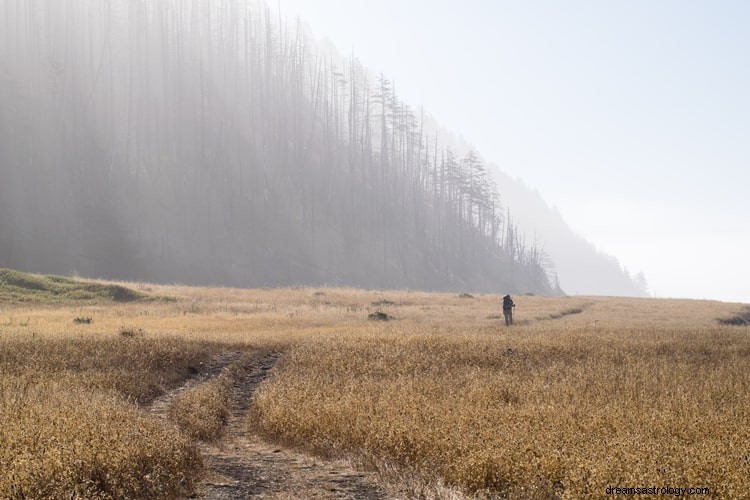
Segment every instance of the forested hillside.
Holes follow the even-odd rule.
[[[122,0],[27,1],[6,0],[0,11],[0,265],[28,270],[119,278],[253,286],[327,283],[374,287],[552,292],[539,249],[529,245],[505,216],[496,188],[476,152],[457,157],[430,129],[422,113],[401,102],[386,76],[372,75],[354,58],[345,61],[316,47],[299,24],[273,19],[267,8],[241,0],[133,2]]]

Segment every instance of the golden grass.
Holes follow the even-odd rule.
[[[124,398],[140,402],[147,402],[167,388],[173,387],[196,369],[200,362],[217,349],[217,345],[203,342],[186,343],[174,338],[130,338],[125,336],[116,335],[108,337],[91,337],[57,338],[26,336],[0,336],[0,363],[4,376],[20,376],[41,382],[49,380],[66,381],[70,386],[83,387],[108,392],[115,392]]]
[[[264,351],[252,351],[246,353],[236,361],[223,368],[219,374],[207,382],[190,387],[183,391],[168,405],[168,418],[193,439],[204,441],[211,441],[220,438],[224,433],[234,403],[232,391],[234,386],[241,384],[248,373],[248,367],[253,359],[259,357]]]
[[[229,416],[229,402],[231,387],[231,380],[227,377],[221,377],[203,385],[197,386],[185,391],[169,406],[168,413],[169,419],[174,422],[179,428],[193,439],[204,441],[214,440],[221,436]]]
[[[139,323],[136,314],[125,314],[115,306],[13,306],[3,307],[0,317],[0,498],[131,498],[184,496],[190,492],[201,463],[194,443],[189,436],[156,420],[139,407],[165,391],[178,385],[225,345],[204,339],[184,340],[175,335],[147,333]],[[88,324],[74,322],[75,317],[90,317],[94,320]],[[144,304],[142,311],[153,311]]]
[[[409,321],[316,338],[291,352],[273,380],[257,395],[253,425],[269,437],[331,454],[355,454],[374,463],[396,464],[423,477],[477,492],[492,492],[513,497],[600,497],[608,486],[657,486],[706,487],[723,496],[738,497],[750,490],[750,340],[747,329],[717,327],[715,315],[733,306],[718,303],[613,299],[554,299],[518,298],[518,317],[523,326],[507,329],[484,323],[481,303],[466,305],[475,315],[459,325],[442,318],[431,325]]]
[[[140,292],[176,300],[112,304],[3,305],[0,311],[0,372],[2,376],[0,469],[7,472],[0,481],[0,497],[174,496],[188,492],[199,468],[193,440],[217,437],[226,418],[228,376],[186,393],[174,403],[171,419],[180,425],[157,421],[141,405],[185,380],[202,363],[221,350],[275,349],[287,353],[256,396],[248,429],[275,440],[336,456],[343,455],[418,478],[425,484],[445,484],[468,491],[520,497],[601,497],[608,486],[660,486],[709,487],[715,495],[740,498],[750,489],[750,333],[746,327],[720,326],[715,319],[740,314],[746,306],[702,301],[625,299],[585,297],[563,298],[516,297],[515,327],[503,327],[498,295],[459,299],[458,294],[321,289],[236,290],[127,284]],[[387,322],[367,321],[367,314],[380,309],[395,319]],[[91,323],[74,323],[76,317],[92,318]]]
[[[193,444],[182,435],[150,418],[141,411],[118,398],[91,391],[72,388],[64,383],[47,382],[40,384],[21,379],[6,378],[0,384],[0,498],[164,498],[190,494],[193,481],[189,474],[200,468],[200,459]]]
[[[59,498],[68,496],[113,498],[160,497],[183,495],[189,492],[193,482],[192,474],[200,468],[200,461],[193,443],[171,427],[162,425],[139,409],[136,403],[146,401],[181,382],[216,347],[202,342],[184,343],[172,338],[153,339],[124,337],[119,335],[84,337],[46,337],[34,335],[4,334],[0,336],[0,470],[0,498]]]

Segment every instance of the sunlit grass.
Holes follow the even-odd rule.
[[[327,453],[364,454],[375,462],[392,462],[420,473],[426,480],[437,478],[473,491],[487,489],[515,496],[531,489],[574,496],[602,495],[606,486],[649,483],[706,486],[725,493],[747,491],[750,468],[747,458],[750,450],[749,389],[750,340],[745,333],[709,332],[717,340],[699,332],[672,333],[659,337],[655,332],[632,330],[621,332],[626,338],[607,332],[584,334],[571,330],[546,329],[514,330],[515,335],[469,334],[430,335],[401,333],[397,336],[357,334],[312,342],[293,351],[272,383],[257,396],[255,424],[270,436]]]
[[[272,382],[257,395],[253,425],[270,437],[329,454],[353,454],[381,465],[395,464],[431,481],[437,480],[473,491],[497,492],[513,497],[560,495],[572,498],[604,496],[607,486],[670,485],[705,487],[726,496],[739,496],[750,489],[750,339],[747,329],[719,327],[715,316],[735,306],[708,302],[611,299],[558,299],[518,298],[518,327],[507,329],[481,321],[490,304],[480,301],[465,306],[474,318],[452,311],[434,323],[409,320],[314,339],[292,351]],[[464,321],[449,321],[453,313]]]
[[[188,494],[200,469],[195,440],[220,437],[227,416],[230,373],[175,399],[168,422],[149,416],[146,403],[186,380],[222,350],[282,351],[286,354],[256,396],[247,432],[331,456],[355,457],[364,464],[418,478],[424,484],[447,484],[466,490],[528,498],[555,495],[571,498],[604,496],[606,486],[648,484],[709,487],[719,496],[741,496],[750,490],[750,335],[747,326],[722,326],[716,319],[744,313],[744,305],[713,302],[578,297],[568,298],[516,297],[515,327],[502,326],[499,296],[386,292],[323,288],[257,290],[209,289],[143,284],[118,284],[145,294],[174,300],[95,303],[76,301],[48,304],[3,303],[0,312],[0,414],[2,439],[0,497],[121,496],[164,496]],[[368,321],[367,314],[381,310],[394,319],[387,322]]]
[[[0,385],[0,498],[151,498],[181,496],[191,492],[193,480],[189,475],[200,469],[201,463],[196,449],[186,437],[151,418],[134,406],[117,397],[77,387],[64,382],[30,380],[28,375],[24,377],[4,377]]]

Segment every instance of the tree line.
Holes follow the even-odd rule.
[[[266,6],[241,0],[135,2],[124,0],[24,1],[5,0],[0,11],[0,265],[47,272],[70,272],[115,278],[257,286],[325,283],[371,287],[406,287],[441,290],[552,292],[545,253],[517,230],[478,151],[457,154],[444,140],[429,116],[399,99],[394,83],[383,75],[372,75],[355,57],[343,58],[312,43],[304,25],[277,18]]]

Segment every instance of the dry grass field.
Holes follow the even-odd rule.
[[[516,297],[515,326],[502,326],[499,297],[321,288],[242,290],[123,284],[138,295],[119,302],[109,288],[75,296],[45,296],[36,284],[33,298],[14,288],[0,300],[0,498],[184,497],[190,495],[203,466],[196,442],[220,436],[228,381],[220,378],[173,401],[165,422],[147,412],[150,402],[179,385],[220,353],[235,349],[249,356],[273,350],[284,354],[254,397],[245,429],[277,443],[329,457],[346,457],[380,472],[385,480],[407,483],[407,496],[471,495],[522,498],[604,498],[608,487],[709,488],[712,496],[741,498],[750,495],[750,329],[745,325],[723,325],[717,320],[744,316],[748,306],[704,301],[574,297],[568,298]],[[367,316],[376,310],[388,314],[390,321],[371,321]],[[0,274],[0,290],[10,282]]]

